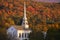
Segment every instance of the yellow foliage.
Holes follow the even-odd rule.
[[[9,27],[11,25],[9,23],[5,23],[5,27]]]

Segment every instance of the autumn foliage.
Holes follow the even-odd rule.
[[[42,26],[43,28],[45,24],[45,27],[49,27],[47,28],[55,26],[53,27],[59,27],[60,25],[59,26],[60,22],[60,4],[58,3],[48,3],[36,2],[31,0],[27,0],[26,2],[27,10],[27,17],[29,22],[30,28],[37,31],[37,28],[39,32],[40,28],[42,31]],[[0,3],[1,1],[0,6],[0,22],[1,28],[3,26],[3,27],[11,25],[21,24],[21,21],[23,17],[23,12],[24,14],[23,10],[24,12],[24,0],[1,0]],[[3,9],[2,7],[3,5]],[[6,25],[4,26],[2,25]],[[17,20],[18,20],[18,21],[17,22]],[[20,22],[20,23],[19,24],[19,22]],[[57,23],[57,24],[56,25],[56,23]],[[44,28],[44,30],[45,30],[45,29]]]

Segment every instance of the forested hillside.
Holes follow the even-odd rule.
[[[29,0],[26,1],[27,9],[27,16],[30,26],[30,27],[37,26],[35,27],[39,26],[40,27],[39,25],[42,23],[46,24],[55,23],[60,21],[60,7],[59,9],[60,5],[59,3],[46,3],[36,2]],[[24,11],[23,13],[24,7],[24,0],[1,0],[0,3],[0,20],[1,18],[0,23],[1,27],[4,26],[8,26],[13,24],[17,24],[20,25],[23,17],[23,15]],[[18,20],[18,21],[17,22],[17,20]]]
[[[35,32],[39,32],[40,30],[45,30],[52,27],[55,28],[60,28],[59,25],[60,27],[60,3],[48,3],[38,2],[30,0],[25,1],[26,2],[27,10],[26,8],[27,12],[27,16],[30,28]],[[9,28],[11,25],[21,25],[24,11],[23,12],[24,9],[24,0],[0,0],[0,28],[7,28],[5,29]],[[44,27],[48,27],[46,28],[44,29]]]

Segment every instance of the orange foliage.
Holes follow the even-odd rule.
[[[32,6],[28,6],[27,10],[33,12],[31,11],[35,11],[35,10]]]
[[[23,11],[23,6],[21,5],[16,9],[22,11]]]
[[[34,29],[37,29],[40,30],[40,27],[42,27],[42,26],[40,26],[40,25],[42,22],[46,22],[47,19],[48,18],[49,21],[50,19],[52,20],[54,18],[57,18],[53,20],[56,20],[57,19],[58,20],[59,17],[60,17],[60,8],[59,8],[60,6],[58,5],[57,4],[55,5],[55,3],[54,4],[52,3],[52,4],[49,3],[37,3],[37,2],[34,2],[30,0],[27,0],[26,5],[27,5],[27,17],[28,17],[30,23],[29,23],[31,27],[34,27]],[[6,18],[6,20],[9,20],[7,19],[8,16],[11,17],[12,16],[13,18],[18,16],[18,17],[22,17],[24,12],[24,5],[23,4],[24,3],[24,0],[14,0],[12,1],[12,0],[7,0],[7,1],[2,0],[3,2],[1,2],[1,5],[4,5],[4,9],[3,10],[0,10],[0,15],[2,15],[3,22],[2,23],[4,23],[4,18]],[[54,27],[55,25],[48,25],[48,27],[52,27],[53,26]],[[12,23],[13,24],[15,23],[12,21],[10,19],[11,23],[10,24]],[[47,30],[47,28],[46,27],[43,28],[44,30]],[[55,5],[56,5],[51,7],[51,5]],[[35,24],[37,24],[38,23],[38,25],[35,26]],[[8,25],[8,23],[5,24]],[[55,26],[58,27],[58,25]],[[41,20],[41,22],[39,22]],[[15,1],[13,2],[13,1]],[[2,3],[4,3],[2,4]],[[16,16],[16,15],[18,15]],[[35,15],[37,15],[35,16]],[[47,16],[47,18],[46,17]],[[57,5],[57,6],[56,6]],[[58,6],[59,6],[59,7]],[[2,15],[3,14],[3,15]],[[16,21],[16,20],[15,21]],[[36,26],[37,26],[37,27]]]
[[[45,27],[44,26],[43,31],[47,31],[48,29],[49,28]]]
[[[18,3],[20,2],[14,1],[14,5],[16,5],[16,6],[20,4]]]
[[[23,12],[21,12],[20,11],[19,16],[23,16]]]
[[[6,7],[8,7],[9,3],[8,5],[8,2],[4,2],[3,5]]]
[[[12,15],[12,11],[8,11],[8,15]]]
[[[9,4],[9,8],[13,8],[13,4]]]

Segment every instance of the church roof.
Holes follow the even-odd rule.
[[[18,25],[14,25],[14,28],[18,30],[24,30],[24,28],[23,27]]]
[[[13,25],[11,26],[18,30],[29,30],[31,29],[26,29],[23,27],[19,25]]]

